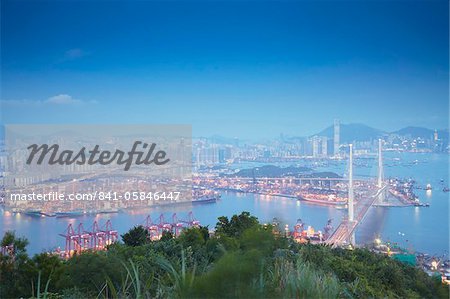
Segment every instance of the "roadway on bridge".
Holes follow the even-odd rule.
[[[385,191],[388,185],[384,185],[382,188],[378,189],[374,195],[370,196],[366,196],[362,198],[359,202],[355,204],[355,217],[354,221],[349,221],[347,217],[344,218],[340,224],[336,229],[332,235],[325,241],[325,244],[330,245],[334,247],[342,245],[349,240],[356,228],[363,220],[367,213],[369,209],[375,202],[378,198],[381,192]]]

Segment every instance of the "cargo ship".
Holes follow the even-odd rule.
[[[430,206],[429,203],[421,203],[416,195],[412,193],[407,193],[409,194],[402,193],[394,189],[390,189],[389,192],[391,194],[401,202],[405,205],[415,206],[422,207],[428,207]]]
[[[105,214],[118,213],[119,211],[119,209],[115,208],[110,208],[108,209],[103,209],[96,211],[96,214]]]
[[[72,210],[74,211],[60,212],[56,212],[55,215],[57,218],[68,217],[76,217],[84,215],[84,212],[81,210]]]
[[[346,201],[344,200],[336,200],[330,197],[326,197],[326,198],[322,196],[320,197],[314,194],[302,194],[304,195],[300,195],[296,198],[300,201],[304,201],[310,203],[322,205],[342,206],[346,206]]]
[[[192,204],[202,204],[211,203],[215,203],[220,196],[219,194],[219,196],[207,197],[207,196],[194,199],[191,200]]]
[[[167,201],[158,201],[154,203],[154,205],[167,206],[175,205],[190,204],[207,204],[216,203],[217,201],[220,197],[220,195],[216,195],[214,196],[207,196],[199,197],[191,200],[187,200]]]
[[[50,213],[44,212],[38,209],[32,209],[24,211],[24,214],[28,216],[35,217],[54,217],[55,215],[54,213]]]
[[[28,216],[35,217],[42,217],[41,210],[37,209],[31,209],[24,211],[24,214]]]

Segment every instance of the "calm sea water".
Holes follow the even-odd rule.
[[[313,226],[316,230],[323,229],[328,219],[333,218],[335,226],[344,214],[343,210],[313,205],[286,198],[228,193],[223,193],[221,200],[214,204],[171,206],[115,214],[87,215],[73,219],[48,217],[39,218],[22,215],[14,215],[4,211],[0,211],[0,233],[10,230],[15,230],[17,235],[26,237],[30,242],[28,250],[31,254],[59,247],[63,248],[65,239],[58,235],[64,232],[69,223],[77,226],[81,221],[86,229],[90,229],[95,219],[103,225],[109,218],[112,222],[113,228],[123,233],[133,226],[145,223],[145,218],[149,213],[155,221],[162,212],[168,220],[176,211],[179,219],[186,218],[191,210],[202,224],[213,228],[218,217],[224,215],[229,217],[245,210],[256,216],[263,222],[270,222],[275,217],[292,228],[297,219],[301,218],[307,225]],[[416,190],[421,200],[430,203],[430,208],[407,207],[399,208],[372,207],[363,223],[359,225],[356,234],[356,241],[362,243],[369,242],[378,236],[385,240],[399,243],[403,247],[432,254],[448,254],[449,242],[449,194],[442,191],[443,187],[449,185],[449,156],[441,154],[385,153],[385,177],[393,176],[405,178],[414,178],[421,187],[429,183],[434,187],[432,191]],[[376,160],[369,160],[366,167],[355,167],[355,175],[377,175]],[[318,166],[316,170],[330,170],[344,175],[347,168],[345,161],[328,166]],[[246,164],[237,166],[242,168],[250,166]]]

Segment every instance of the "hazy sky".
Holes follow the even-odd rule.
[[[296,135],[312,134],[331,124],[338,117],[343,123],[360,122],[385,130],[393,130],[410,125],[444,128],[448,126],[449,32],[449,1],[280,1],[276,2],[204,1],[157,2],[153,1],[117,2],[1,1],[2,123],[187,123],[193,125],[195,135],[219,135],[245,137],[271,137],[282,133]]]

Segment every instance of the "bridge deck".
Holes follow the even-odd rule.
[[[385,191],[387,187],[386,185],[376,191],[376,194],[362,198],[355,207],[356,217],[351,223],[346,217],[343,220],[333,233],[325,242],[327,244],[333,246],[337,246],[341,245],[344,241],[349,240],[352,234],[355,230],[358,225],[362,222],[367,213],[369,209],[374,203],[378,198],[380,193]]]

